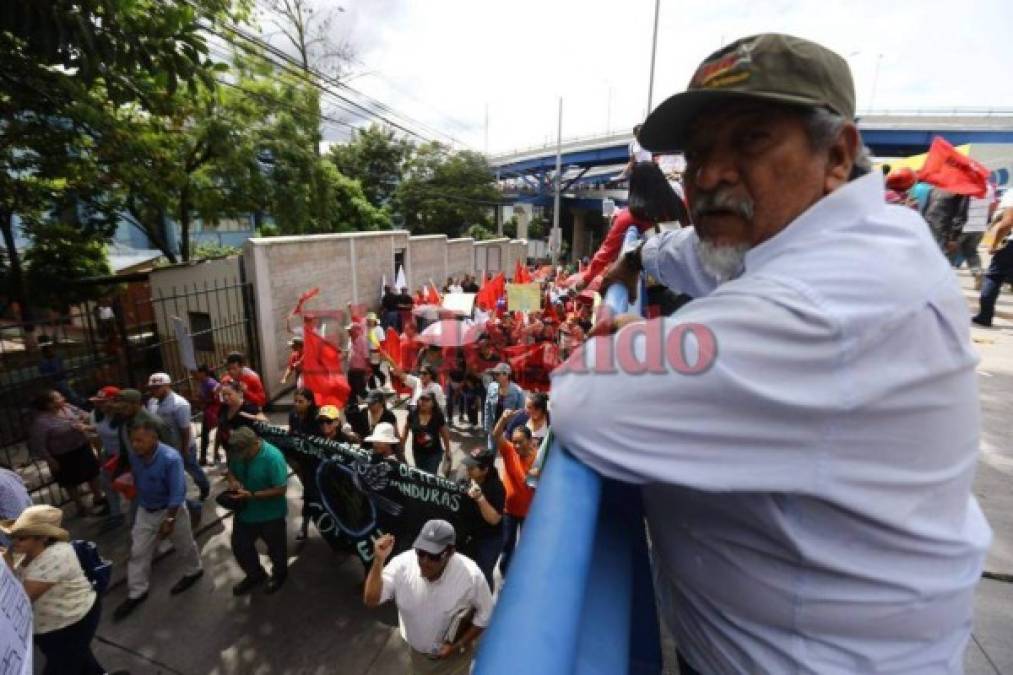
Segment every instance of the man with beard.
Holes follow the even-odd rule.
[[[649,115],[639,138],[653,152],[686,151],[685,189],[695,227],[664,233],[623,257],[608,275],[631,289],[640,270],[696,299],[671,316],[623,326],[619,335],[592,339],[557,371],[553,384],[553,430],[564,447],[605,476],[642,485],[662,610],[688,672],[959,672],[970,635],[974,591],[991,534],[971,491],[978,450],[978,395],[966,304],[952,271],[922,220],[910,209],[885,204],[883,177],[870,169],[855,122],[855,91],[845,59],[817,44],[787,35],[766,34],[740,39],[704,60],[685,91],[669,98]],[[596,368],[595,356],[607,347],[614,349],[619,368]]]

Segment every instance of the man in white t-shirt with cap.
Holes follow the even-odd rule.
[[[364,586],[364,602],[367,607],[374,607],[393,599],[397,606],[402,636],[411,648],[412,675],[447,675],[468,672],[471,659],[470,649],[489,622],[493,606],[491,594],[482,572],[474,561],[456,552],[456,534],[452,524],[443,520],[430,520],[424,524],[413,545],[413,549],[397,555],[384,567],[395,543],[393,535],[383,535],[374,542],[374,558]],[[458,625],[468,625],[460,620],[465,614],[471,614],[469,626],[463,630],[453,630]]]

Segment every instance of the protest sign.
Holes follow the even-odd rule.
[[[474,307],[476,295],[475,293],[448,293],[443,296],[442,307],[445,309],[461,315],[470,316]]]
[[[317,483],[306,492],[311,518],[325,540],[335,548],[353,550],[366,566],[372,561],[372,541],[381,534],[389,533],[395,536],[395,552],[407,550],[424,523],[433,518],[447,519],[455,528],[459,547],[466,541],[480,515],[474,501],[468,497],[464,486],[397,461],[380,459],[370,452],[351,445],[313,436],[291,434],[285,429],[257,421],[252,424],[258,435],[303,466],[302,475],[314,475]]]
[[[530,283],[528,284],[506,284],[508,306],[507,307],[508,311],[534,312],[541,310],[541,296],[539,283]]]
[[[29,675],[33,672],[32,663],[32,606],[22,584],[6,564],[0,563],[1,570],[0,575],[0,675]]]

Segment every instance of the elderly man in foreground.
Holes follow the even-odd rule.
[[[886,205],[880,172],[871,172],[854,121],[854,87],[846,61],[819,45],[790,36],[767,34],[738,40],[704,60],[687,88],[653,110],[640,134],[643,146],[655,151],[684,150],[687,161],[685,188],[695,227],[663,233],[621,259],[608,277],[632,287],[639,270],[696,299],[670,317],[625,325],[616,336],[593,339],[560,369],[553,381],[553,429],[564,446],[606,476],[642,484],[665,620],[674,633],[685,672],[959,673],[971,627],[973,595],[991,532],[970,492],[978,453],[978,395],[967,308],[952,272],[921,217],[909,209]],[[596,364],[610,340],[620,366],[612,373]]]

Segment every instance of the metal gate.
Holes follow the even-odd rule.
[[[72,308],[69,312],[27,324],[0,321],[0,465],[17,471],[27,484],[35,502],[63,505],[69,497],[56,485],[45,462],[31,451],[28,444],[33,416],[32,400],[46,389],[56,389],[79,407],[90,409],[88,398],[104,385],[144,389],[150,373],[161,371],[171,374],[176,392],[193,400],[190,373],[181,359],[179,342],[172,318],[179,317],[184,327],[184,339],[192,341],[197,364],[221,370],[229,352],[244,352],[252,368],[259,369],[252,285],[240,277],[151,292],[145,275],[132,275],[126,284],[116,278],[105,279],[100,283],[107,288],[107,300]],[[102,311],[104,305],[113,312]]]

